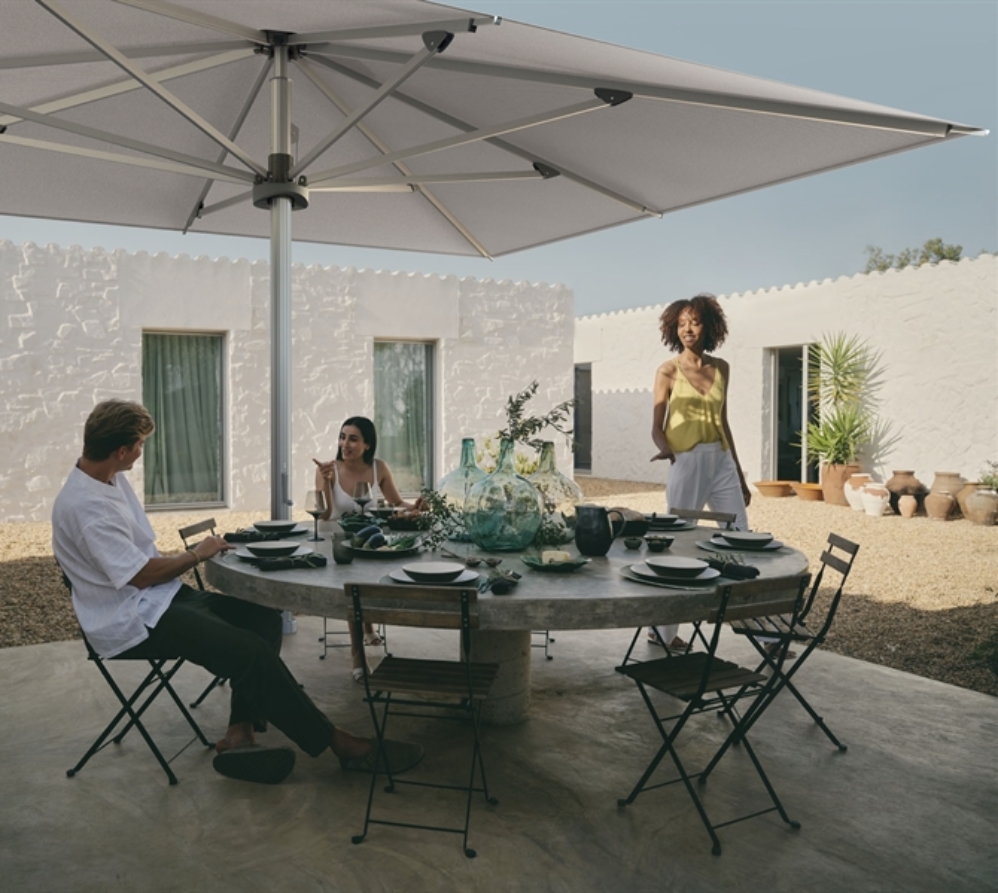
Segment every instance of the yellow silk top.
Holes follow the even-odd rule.
[[[698,444],[720,442],[724,450],[728,450],[730,446],[723,431],[722,410],[725,397],[725,383],[721,371],[717,367],[712,385],[706,395],[700,394],[688,380],[677,362],[675,379],[670,396],[665,431],[670,447],[677,453],[690,451]]]

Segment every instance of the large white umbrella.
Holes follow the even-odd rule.
[[[272,515],[287,518],[290,450],[290,266],[293,211],[295,238],[307,241],[492,257],[921,146],[982,132],[976,128],[685,62],[418,0],[0,0],[0,214],[270,237],[272,246]]]

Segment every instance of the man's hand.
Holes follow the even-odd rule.
[[[650,461],[665,460],[671,462],[675,462],[675,455],[673,451],[669,449],[664,449],[652,457]]]
[[[218,553],[227,551],[236,548],[221,536],[209,536],[195,545],[190,549],[201,562],[209,559]]]

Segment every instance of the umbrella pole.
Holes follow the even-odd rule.
[[[288,519],[290,515],[291,394],[291,304],[292,198],[277,194],[269,201],[271,228],[271,519]],[[289,51],[286,45],[277,42],[273,47],[274,72],[271,81],[271,112],[272,116],[270,170],[272,181],[286,181],[291,154],[291,82],[288,76]]]
[[[291,332],[291,227],[292,199],[280,197],[273,199],[270,210],[271,222],[271,409],[272,427],[271,450],[271,519],[288,519],[290,515],[290,469],[291,436],[290,425],[291,393],[291,366],[290,362]]]

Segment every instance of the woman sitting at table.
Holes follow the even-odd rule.
[[[388,463],[376,458],[377,434],[373,422],[366,417],[354,416],[345,420],[340,429],[336,459],[324,463],[313,459],[316,464],[316,488],[325,492],[327,508],[320,520],[337,520],[345,514],[361,512],[361,506],[352,498],[358,484],[370,484],[370,498],[376,501],[380,495],[389,505],[401,508],[415,507],[403,500],[394,482]],[[364,626],[363,635],[350,623],[352,674],[355,681],[363,681],[363,644],[377,646],[383,642],[370,623]]]

